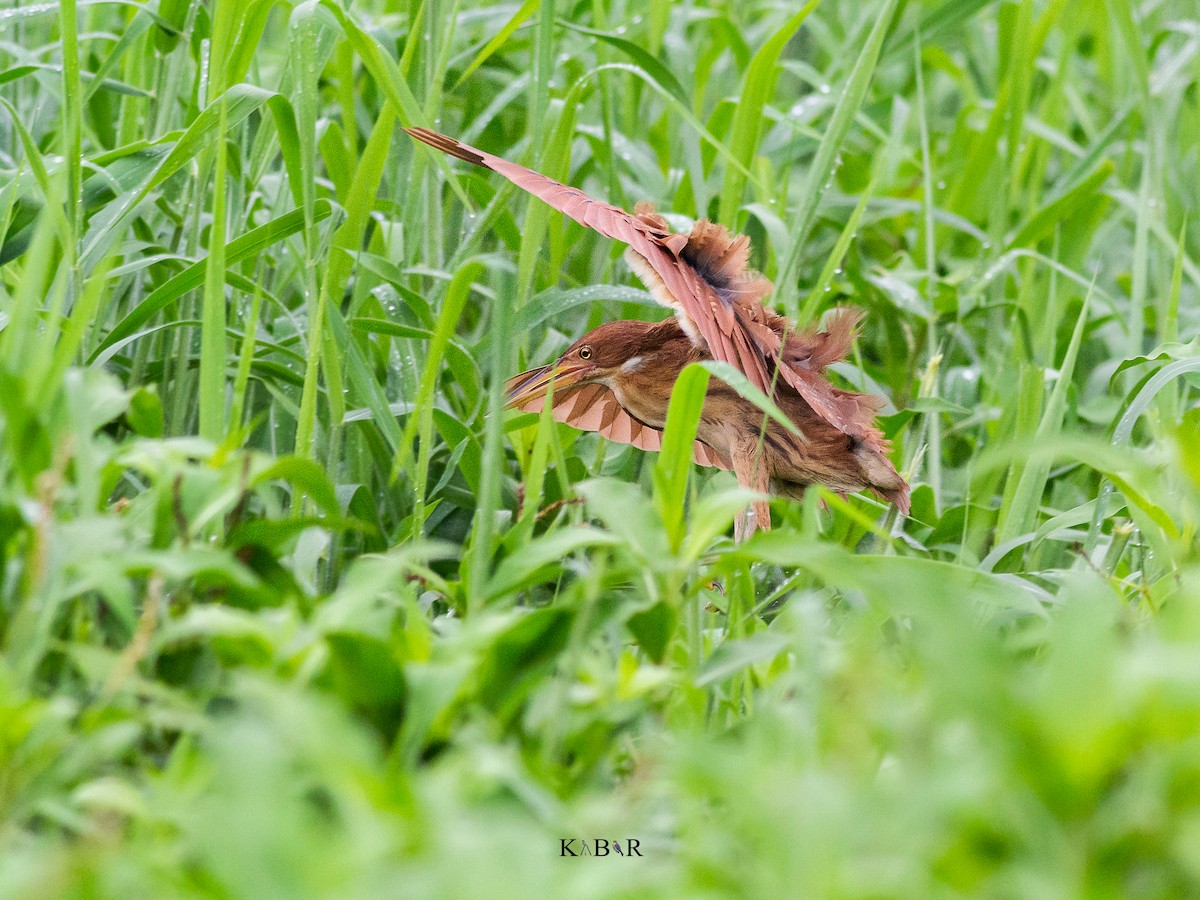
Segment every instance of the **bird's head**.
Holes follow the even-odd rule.
[[[618,321],[603,325],[589,332],[570,346],[555,363],[522,373],[506,381],[509,407],[538,412],[552,382],[555,392],[574,385],[598,382],[609,384],[615,379],[640,367],[660,342],[653,340],[653,334],[660,329],[653,323],[630,321]]]

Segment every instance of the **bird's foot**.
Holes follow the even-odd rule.
[[[753,509],[748,509],[736,518],[734,524],[734,534],[735,542],[740,543],[750,538],[754,533],[760,529],[760,525],[757,517]]]
[[[735,542],[741,542],[748,539],[758,530],[769,531],[771,527],[771,517],[769,504],[765,501],[755,501],[750,507],[742,512],[734,521],[734,532]]]
[[[734,522],[734,538],[736,543],[741,543],[754,533],[755,529],[754,524],[754,515],[752,510],[745,510],[737,516]]]

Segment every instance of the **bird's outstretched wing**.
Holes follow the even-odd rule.
[[[690,236],[671,232],[662,219],[652,214],[630,213],[609,204],[595,200],[579,190],[562,184],[525,167],[461,143],[442,134],[423,128],[407,128],[411,136],[457,158],[495,171],[576,221],[606,236],[623,242],[644,260],[666,291],[666,297],[657,296],[685,317],[684,326],[692,336],[701,338],[714,358],[736,366],[762,390],[769,389],[768,367],[750,336],[741,328],[735,311],[684,258]]]
[[[770,282],[748,268],[749,238],[731,235],[723,226],[700,219],[689,234],[673,233],[664,219],[646,205],[639,205],[632,214],[526,168],[424,128],[405,128],[409,135],[451,156],[493,170],[581,224],[628,245],[627,260],[657,301],[673,309],[689,338],[717,360],[735,366],[759,389],[771,394],[777,377],[797,392],[818,415],[848,435],[883,451],[887,448],[874,424],[875,399],[835,389],[823,376],[825,367],[847,355],[860,314],[841,309],[831,317],[827,331],[800,330],[764,305],[762,299],[774,289]]]
[[[663,432],[630,416],[620,404],[615,394],[603,384],[591,383],[583,385],[570,386],[554,392],[552,399],[552,414],[555,420],[581,430],[597,432],[611,441],[628,444],[643,450],[657,451],[661,449]],[[729,470],[733,465],[715,450],[698,439],[694,445],[693,458],[699,465]],[[516,407],[526,412],[540,413],[544,402],[544,397],[537,397]],[[519,375],[507,382],[510,387],[515,387],[524,381],[526,375]]]

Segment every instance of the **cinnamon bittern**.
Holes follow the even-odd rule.
[[[889,445],[873,421],[883,399],[837,388],[825,377],[826,367],[846,357],[862,314],[841,308],[829,315],[826,330],[798,329],[762,303],[774,286],[748,267],[749,239],[700,219],[688,234],[672,232],[663,218],[641,203],[633,215],[523,167],[424,128],[409,128],[409,135],[454,157],[495,171],[576,221],[627,245],[626,260],[657,301],[673,310],[676,318],[657,323],[619,321],[600,326],[578,340],[553,364],[525,372],[507,382],[509,407],[538,412],[551,392],[554,419],[645,450],[659,450],[672,387],[685,365],[714,358],[738,368],[756,388],[768,394],[797,428],[793,433],[723,382],[711,379],[698,427],[694,458],[698,464],[733,470],[739,483],[760,493],[800,497],[809,484],[820,483],[841,494],[869,489],[909,513],[909,488],[888,457]],[[770,528],[770,509],[763,498],[734,527],[739,540],[758,528]]]

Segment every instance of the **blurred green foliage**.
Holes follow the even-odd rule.
[[[1180,897],[1200,892],[1200,453],[1197,238],[1200,30],[1186,0],[811,3],[438,2],[65,2],[0,6],[0,896],[13,897],[997,896]],[[659,459],[531,416],[505,416],[499,382],[525,364],[543,363],[600,320],[663,315],[620,264],[618,250],[484,172],[449,164],[400,134],[399,124],[431,125],[624,205],[650,199],[680,228],[702,215],[747,232],[781,310],[806,319],[844,302],[869,312],[855,356],[836,377],[889,398],[883,422],[914,488],[912,518],[897,521],[866,496],[774,502],[775,531],[734,546],[729,526],[746,499],[729,474],[690,470],[686,413],[676,418]],[[642,857],[562,858],[562,839],[639,840]],[[698,369],[679,387],[678,410],[694,406],[706,379]]]

